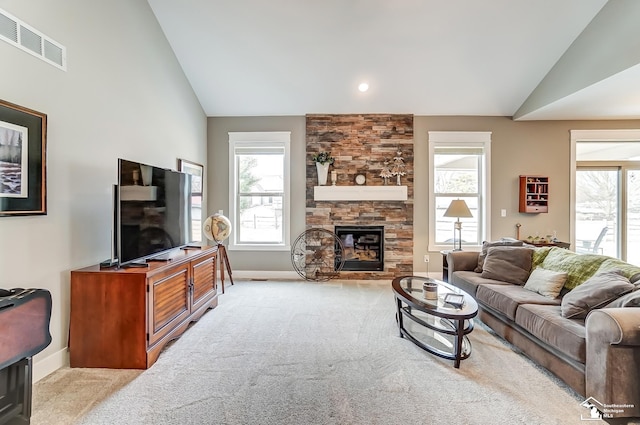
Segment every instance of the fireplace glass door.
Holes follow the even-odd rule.
[[[384,271],[384,226],[335,226],[335,234],[341,239],[344,245],[343,255],[345,260],[342,270],[351,271]]]

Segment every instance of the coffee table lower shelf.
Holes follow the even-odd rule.
[[[473,319],[457,319],[443,318],[423,313],[424,319],[415,315],[421,312],[409,306],[402,307],[400,299],[398,299],[398,314],[397,318],[400,336],[407,339],[412,342],[417,346],[430,353],[446,359],[454,360],[454,367],[459,368],[461,361],[469,357],[471,353],[471,343],[466,335],[472,332],[474,328],[474,323]],[[410,332],[404,324],[403,316],[422,326],[427,334],[431,331],[432,335],[421,338]],[[439,348],[434,344],[437,342],[444,346],[450,345],[450,351]],[[452,337],[453,341],[449,341],[444,335]],[[432,339],[434,343],[429,343],[424,339]]]
[[[459,368],[461,360],[468,358],[471,353],[471,344],[467,336],[474,328],[473,318],[478,314],[478,305],[474,298],[462,290],[448,283],[427,277],[411,276],[399,276],[392,281],[392,289],[394,293],[397,307],[396,318],[399,329],[400,337],[408,339],[416,345],[428,352],[443,358],[454,360],[454,367]],[[461,303],[452,304],[448,298],[452,293]]]

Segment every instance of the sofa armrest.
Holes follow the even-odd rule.
[[[449,269],[450,274],[456,271],[472,271],[476,268],[478,264],[478,260],[479,252],[469,251],[449,251],[447,254],[447,261]]]
[[[603,404],[634,405],[633,407],[625,407],[618,417],[633,417],[640,416],[640,383],[637,378],[640,374],[640,312],[640,308],[634,307],[624,308],[605,308],[592,311],[587,317],[585,324],[586,328],[586,343],[587,347],[585,371],[585,380],[586,396],[594,398]]]
[[[619,345],[640,346],[640,309],[631,307],[625,308],[605,308],[592,311],[589,315],[586,323],[587,329],[587,340],[589,337],[589,333],[593,333],[592,338],[601,339],[603,343],[607,343],[613,345]]]

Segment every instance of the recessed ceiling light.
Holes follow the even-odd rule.
[[[369,88],[369,87],[368,83],[364,82],[360,84],[359,84],[358,88],[360,92],[366,92]]]

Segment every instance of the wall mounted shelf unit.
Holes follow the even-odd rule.
[[[524,213],[548,213],[549,191],[549,178],[544,176],[519,175],[519,212]]]

